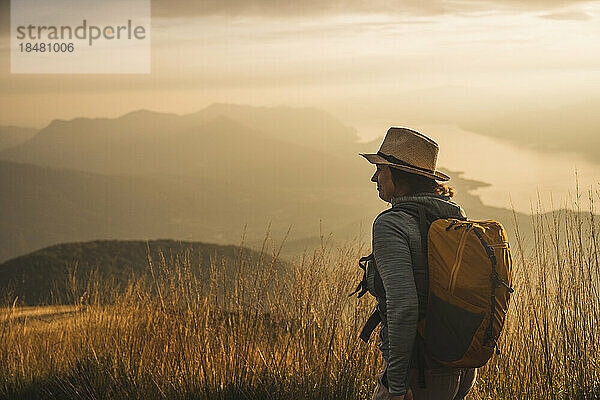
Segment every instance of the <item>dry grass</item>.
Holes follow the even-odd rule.
[[[366,345],[357,340],[358,332],[372,309],[373,301],[347,297],[359,277],[356,259],[369,250],[358,242],[333,250],[325,239],[320,249],[296,261],[289,281],[277,280],[273,266],[261,261],[249,266],[241,253],[234,277],[222,275],[223,267],[213,262],[210,283],[195,280],[189,257],[182,256],[174,265],[163,260],[149,260],[150,279],[132,281],[124,295],[92,290],[93,295],[83,294],[75,307],[33,308],[7,307],[0,312],[0,396],[6,398],[45,398],[84,399],[108,398],[281,399],[369,399],[380,360],[375,342]],[[500,346],[502,353],[481,369],[473,399],[571,399],[600,398],[600,337],[599,224],[592,212],[587,217],[557,212],[546,218],[534,217],[533,254],[524,254],[522,237],[513,238],[516,291]]]

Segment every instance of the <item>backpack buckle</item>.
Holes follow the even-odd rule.
[[[505,287],[509,292],[510,293],[514,293],[514,289],[511,287],[504,281],[500,278],[497,272],[498,271],[493,271],[490,276],[490,278],[492,281],[495,287],[497,288],[501,286]]]

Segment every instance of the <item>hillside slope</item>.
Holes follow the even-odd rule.
[[[224,181],[207,178],[165,177],[140,177],[107,175],[0,161],[0,255],[1,261],[56,243],[100,239],[145,239],[168,238],[225,244],[240,243],[245,230],[247,241],[260,245],[270,225],[271,237],[281,238],[292,225],[291,238],[318,235],[320,218],[325,220],[327,227],[339,226],[368,214],[369,208],[377,207],[378,202],[372,198],[367,184],[364,191],[341,188],[317,189],[290,188],[274,184],[265,188],[259,188],[252,182]]]
[[[34,136],[38,131],[37,129],[12,126],[0,126],[0,151],[20,144],[24,142]]]
[[[49,303],[71,303],[78,300],[77,296],[91,289],[87,287],[88,281],[98,282],[100,291],[107,284],[122,289],[131,277],[139,277],[151,275],[149,260],[152,260],[153,274],[177,274],[164,268],[174,268],[176,264],[187,266],[195,277],[206,285],[211,277],[211,266],[233,278],[242,260],[255,268],[262,259],[262,265],[268,265],[273,262],[277,272],[284,275],[286,265],[266,254],[261,255],[253,250],[236,246],[225,246],[196,242],[167,240],[139,241],[123,241],[113,240],[70,243],[55,245],[10,260],[0,264],[0,298],[5,302],[12,302],[16,297],[19,304],[34,305]]]

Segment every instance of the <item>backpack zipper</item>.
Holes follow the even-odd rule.
[[[460,270],[460,265],[462,261],[463,253],[466,241],[466,237],[469,229],[465,229],[462,234],[460,239],[458,248],[455,262],[452,268],[451,273],[450,280],[448,284],[448,290],[453,293],[456,282],[459,268]]]

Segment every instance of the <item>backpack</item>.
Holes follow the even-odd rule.
[[[407,203],[384,211],[402,210],[407,212],[419,221],[421,240],[428,280],[425,284],[428,289],[427,304],[419,304],[420,308],[426,310],[419,318],[417,341],[433,359],[444,365],[460,368],[482,367],[492,356],[508,310],[512,279],[512,257],[506,233],[501,224],[494,220],[480,221],[456,218],[446,218],[431,215],[419,204]],[[362,297],[367,291],[366,271],[370,264],[375,268],[375,288],[378,293],[384,288],[376,267],[373,253],[359,260],[360,267],[365,271],[363,278],[352,295],[358,292],[358,297]],[[367,343],[372,332],[382,320],[376,309],[365,325],[360,336]]]

